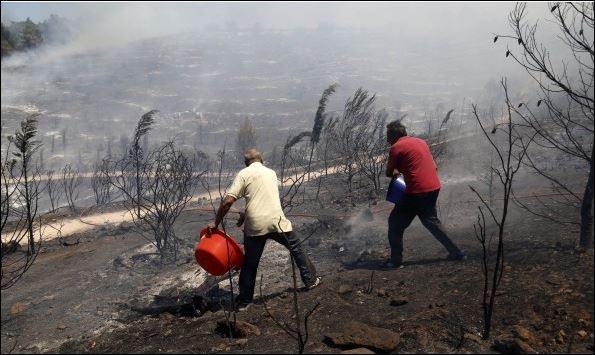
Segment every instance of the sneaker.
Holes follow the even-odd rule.
[[[318,286],[321,282],[321,277],[316,277],[316,278],[313,284],[305,286],[307,290],[311,290]]]
[[[459,254],[450,254],[447,256],[447,260],[452,261],[462,261],[467,260],[467,256],[462,252]]]
[[[383,264],[383,268],[390,269],[400,269],[404,268],[404,264],[402,263],[396,263],[391,260],[389,260]]]
[[[251,304],[252,303],[247,303],[236,299],[235,306],[235,310],[238,312],[242,312],[246,311],[250,308]]]

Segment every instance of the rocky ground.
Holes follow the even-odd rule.
[[[324,209],[313,201],[292,211],[290,217],[303,237],[313,234],[304,245],[324,279],[322,285],[310,291],[297,293],[301,316],[316,307],[308,319],[308,336],[305,351],[311,353],[335,353],[354,349],[358,352],[491,353],[498,352],[593,353],[593,253],[576,253],[577,230],[550,224],[520,209],[513,209],[506,237],[506,258],[503,278],[497,297],[491,338],[481,340],[482,322],[481,297],[482,293],[481,248],[472,234],[477,205],[468,193],[467,183],[447,180],[441,194],[441,214],[454,240],[468,253],[468,260],[459,262],[447,261],[445,252],[417,220],[407,231],[405,239],[405,269],[383,270],[380,264],[387,258],[386,221],[391,205],[385,201],[371,202],[363,195],[354,205],[330,198]],[[260,267],[263,293],[248,310],[237,314],[237,331],[233,340],[226,337],[225,307],[229,298],[229,281],[204,275],[191,256],[199,229],[212,219],[212,214],[195,204],[178,220],[176,232],[184,241],[183,254],[176,264],[162,266],[146,240],[134,233],[132,226],[125,224],[98,228],[68,238],[78,244],[66,247],[55,241],[47,242],[36,263],[17,286],[2,292],[2,353],[49,352],[74,353],[152,353],[156,352],[189,353],[239,352],[258,353],[298,352],[298,344],[275,321],[292,326],[296,320],[293,305],[291,269],[287,252],[273,242],[267,245]],[[240,230],[230,226],[230,234],[241,236]]]

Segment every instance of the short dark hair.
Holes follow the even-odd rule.
[[[387,135],[397,138],[399,138],[407,135],[406,127],[402,124],[400,120],[396,120],[387,124]]]

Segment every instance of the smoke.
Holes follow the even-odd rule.
[[[343,228],[344,235],[339,236],[339,242],[337,245],[340,253],[345,253],[351,256],[348,258],[358,258],[366,253],[371,255],[372,246],[381,244],[386,237],[386,220],[375,220],[375,216],[369,208],[365,208],[358,211],[344,223]]]
[[[412,126],[423,120],[422,101],[431,106],[460,107],[461,99],[480,96],[486,82],[507,72],[509,65],[504,59],[502,49],[492,43],[492,32],[505,31],[510,4],[418,4],[317,3],[42,3],[23,5],[2,3],[3,19],[19,21],[30,15],[35,22],[43,21],[52,13],[67,17],[72,37],[67,43],[46,45],[37,50],[16,54],[2,60],[2,90],[3,135],[14,131],[11,123],[32,112],[41,112],[40,129],[45,134],[65,130],[70,142],[76,143],[45,157],[77,160],[80,147],[85,161],[106,154],[108,145],[131,133],[141,115],[152,109],[158,109],[163,113],[149,139],[158,135],[163,139],[179,134],[190,147],[195,143],[213,152],[220,148],[220,141],[234,141],[238,123],[249,116],[261,134],[265,150],[279,143],[281,129],[301,131],[310,128],[320,94],[330,83],[337,82],[342,86],[329,101],[328,112],[340,110],[346,98],[361,86],[378,95],[378,107],[385,108],[395,119],[403,115],[396,102],[403,102]],[[49,135],[44,143],[47,148],[54,145],[57,135]],[[457,109],[453,121],[463,116],[463,109]],[[541,14],[529,4],[531,14]]]

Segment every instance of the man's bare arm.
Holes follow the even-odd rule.
[[[217,212],[215,221],[210,223],[209,222],[208,228],[213,229],[213,228],[217,228],[221,223],[223,219],[228,212],[231,207],[236,200],[233,196],[227,195],[223,200],[219,207]]]

